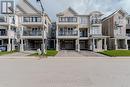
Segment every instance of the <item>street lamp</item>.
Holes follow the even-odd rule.
[[[43,29],[42,34],[42,43],[43,41],[42,46],[42,50],[43,54],[46,54],[45,41],[44,42],[45,38],[44,36],[46,35],[44,35],[45,31],[44,26],[44,18],[43,20],[44,16],[44,8],[42,4],[41,0],[36,0],[36,2],[40,2],[40,4],[42,11],[41,15],[42,21],[42,25]]]

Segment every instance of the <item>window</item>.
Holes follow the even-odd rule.
[[[100,27],[93,27],[92,30],[92,34],[97,34],[95,35],[100,34],[101,34],[99,28]]]
[[[30,18],[28,17],[24,17],[24,22],[30,22]]]
[[[77,18],[75,17],[60,17],[59,20],[59,22],[77,22]]]
[[[1,4],[2,8],[1,9],[1,13],[5,14],[9,14],[7,13],[12,14],[14,10],[13,4],[13,1],[2,1]]]
[[[24,17],[24,22],[41,22],[41,17]]]
[[[82,24],[87,24],[87,20],[88,22],[87,17],[81,17],[80,22]]]

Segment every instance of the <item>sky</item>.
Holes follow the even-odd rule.
[[[52,20],[53,21],[57,20],[56,19],[56,14],[63,11],[69,7],[71,7],[77,12],[80,14],[88,14],[92,11],[100,11],[104,14],[108,14],[120,8],[122,8],[130,14],[130,0],[42,0],[45,11],[46,11]],[[36,4],[36,0],[30,0],[36,7],[39,6],[37,2]]]

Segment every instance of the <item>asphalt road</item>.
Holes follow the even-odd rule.
[[[15,59],[11,58],[13,59],[0,59],[0,87],[130,87],[130,59],[104,59],[96,59],[79,58],[73,59],[75,58],[66,58],[68,59],[62,58],[64,59],[57,58],[51,59],[53,58],[47,59],[43,59],[39,60],[35,59]]]

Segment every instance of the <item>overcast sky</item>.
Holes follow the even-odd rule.
[[[106,13],[108,13],[112,11],[117,9],[122,8],[128,12],[130,15],[130,0],[42,0],[45,10],[54,22],[56,18],[56,14],[60,12],[61,11],[62,11],[70,6],[71,7],[80,14],[87,14],[92,11],[95,10],[100,11],[104,13],[108,12]],[[34,0],[34,2],[31,1],[33,0],[29,0],[34,4],[36,3],[35,1],[37,0]],[[34,5],[37,6],[39,5]]]

